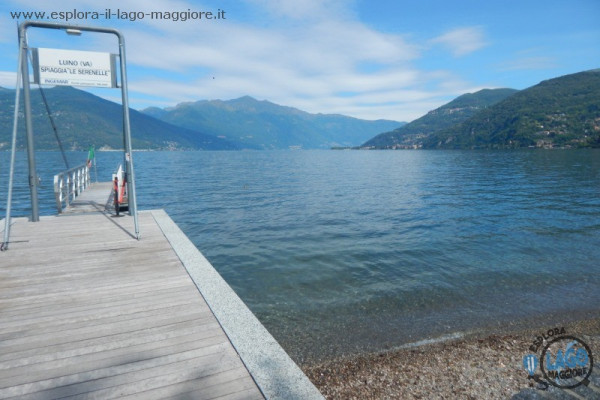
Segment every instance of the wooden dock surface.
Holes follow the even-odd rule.
[[[88,188],[76,198],[74,202],[62,210],[62,215],[96,212],[103,212],[111,194],[112,186],[112,182],[96,182],[91,184]]]
[[[140,212],[139,219],[143,240],[133,239],[133,218],[128,216],[116,217],[97,212],[90,214],[41,218],[40,222],[32,223],[23,218],[13,220],[9,250],[0,254],[0,398],[37,399],[72,398],[185,399],[263,399],[263,395],[163,233],[150,212]]]

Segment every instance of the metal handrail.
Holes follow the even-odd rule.
[[[54,191],[58,213],[61,213],[63,209],[69,206],[77,196],[83,192],[91,183],[90,178],[89,168],[87,164],[83,164],[62,172],[54,176]]]

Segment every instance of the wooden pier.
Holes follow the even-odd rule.
[[[94,185],[60,216],[43,218],[34,223],[24,218],[13,219],[9,250],[0,254],[0,398],[31,399],[77,398],[202,399],[323,398],[316,389],[177,226],[163,210],[143,211],[139,213],[141,240],[135,240],[132,216],[117,217],[103,211],[110,189],[110,182]]]

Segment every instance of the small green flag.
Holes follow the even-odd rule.
[[[95,155],[94,146],[90,146],[89,149],[88,154],[87,165],[90,166],[92,165],[92,160],[94,159]]]

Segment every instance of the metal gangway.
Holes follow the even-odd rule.
[[[66,208],[86,189],[90,186],[91,182],[90,177],[89,167],[86,163],[64,171],[54,176],[54,193],[56,202],[57,212],[60,214]]]
[[[3,240],[0,246],[0,250],[7,250],[10,242],[11,216],[13,183],[19,114],[21,84],[23,91],[24,115],[26,134],[28,166],[29,173],[28,177],[31,201],[31,222],[39,222],[38,186],[39,180],[37,175],[34,142],[34,138],[30,92],[29,51],[33,50],[27,41],[27,29],[32,28],[40,28],[65,31],[68,35],[80,35],[84,32],[104,33],[115,35],[118,40],[118,54],[94,53],[109,56],[110,60],[119,59],[119,75],[121,81],[117,82],[117,71],[111,71],[112,77],[109,87],[120,88],[122,101],[123,115],[123,136],[125,173],[127,177],[127,191],[129,200],[128,211],[133,216],[135,229],[135,238],[140,239],[139,230],[131,140],[131,136],[127,84],[125,45],[124,38],[120,31],[112,28],[71,25],[40,21],[25,21],[19,25],[19,50],[13,126],[8,190]],[[89,182],[89,171],[79,167],[59,173],[55,179],[56,200],[59,213],[76,197],[86,188]],[[34,75],[41,90],[40,73],[34,70]],[[88,84],[69,83],[68,86],[91,86]],[[45,49],[58,53],[65,50],[51,49]],[[41,91],[49,115],[50,114],[45,97]],[[56,134],[56,128],[51,120],[54,129]]]

